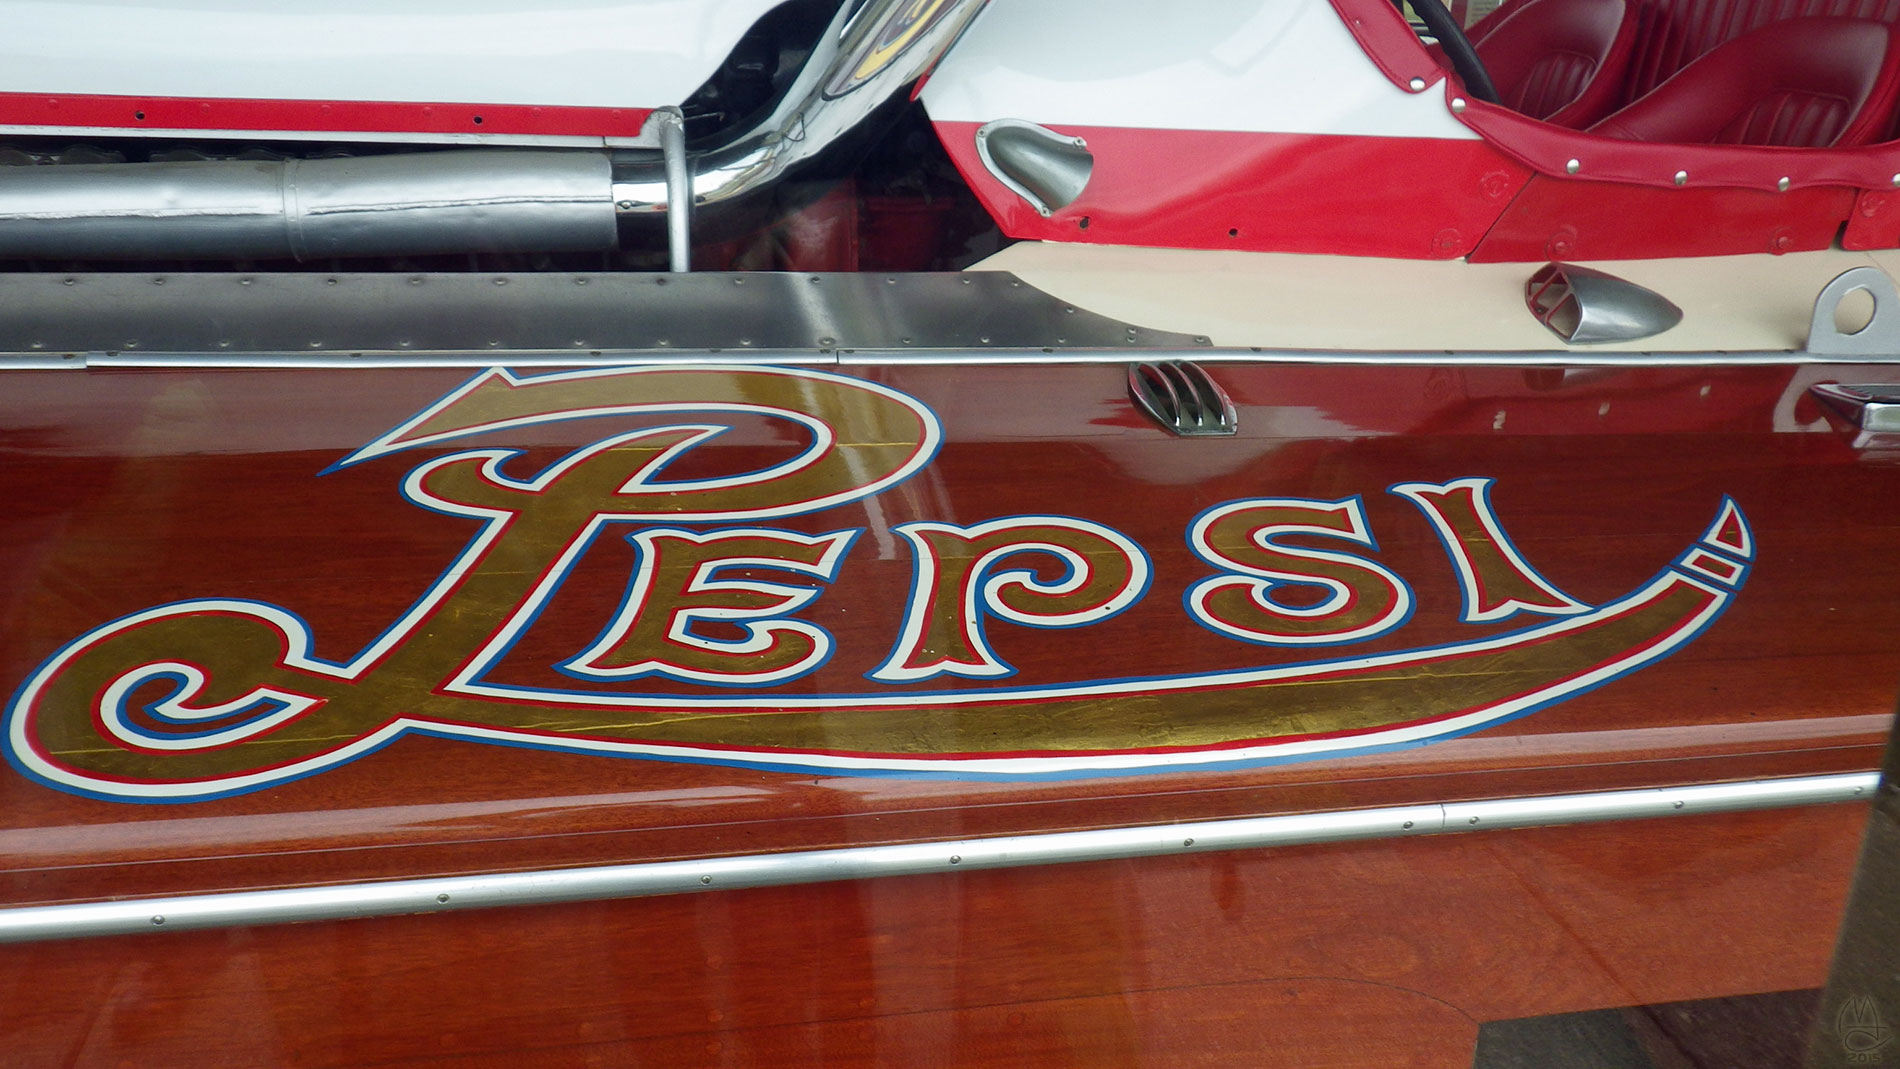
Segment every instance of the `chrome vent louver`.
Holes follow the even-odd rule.
[[[1140,408],[1167,430],[1179,436],[1222,436],[1236,434],[1237,417],[1234,405],[1225,392],[1200,365],[1187,360],[1132,363],[1128,371],[1128,386],[1131,397]]]

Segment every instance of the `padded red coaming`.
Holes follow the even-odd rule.
[[[1614,109],[1628,62],[1636,26],[1624,0],[1539,0],[1494,23],[1475,49],[1497,87],[1503,105],[1522,114],[1572,128],[1589,125]]]
[[[1590,132],[1625,140],[1679,144],[1717,144],[1812,148],[1865,145],[1881,138],[1900,82],[1900,31],[1882,23],[1850,18],[1803,18],[1776,23],[1732,39],[1692,63],[1648,95],[1592,127]]]

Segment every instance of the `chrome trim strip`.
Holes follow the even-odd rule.
[[[92,368],[308,369],[441,367],[463,368],[602,365],[775,363],[847,368],[881,366],[997,366],[1047,364],[1110,365],[1188,358],[1203,364],[1290,364],[1375,366],[1623,368],[1831,365],[1860,366],[1900,363],[1900,357],[1882,358],[1787,351],[1671,352],[1618,354],[1617,358],[1572,352],[1400,352],[1281,350],[1041,348],[999,346],[988,348],[949,348],[930,350],[732,349],[646,349],[642,348],[433,350],[155,352],[119,351],[0,353],[0,372],[30,370],[81,370]]]
[[[1133,360],[1191,359],[1198,363],[1264,363],[1285,364],[1551,367],[1650,367],[1900,363],[1900,352],[1888,356],[1824,354],[1793,350],[1687,351],[1627,351],[1526,350],[1510,351],[1409,351],[1280,349],[1253,347],[1126,350],[930,350],[840,350],[839,365],[1006,363],[1123,363]]]
[[[507,351],[504,358],[478,352],[431,352],[371,351],[340,353],[218,354],[117,352],[78,354],[69,359],[33,358],[16,364],[11,357],[0,358],[0,367],[117,368],[147,368],[386,369],[428,367],[473,369],[503,365],[511,368],[650,365],[737,364],[832,366],[837,363],[833,354],[812,350],[735,350],[703,352],[610,349],[578,350],[539,350]]]
[[[428,913],[457,909],[535,905],[948,872],[1414,836],[1428,834],[1719,813],[1871,799],[1880,775],[1869,772],[1740,782],[1269,816],[1165,825],[580,868],[0,909],[0,942],[22,942],[137,933]]]

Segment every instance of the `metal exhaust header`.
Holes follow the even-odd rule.
[[[586,150],[463,149],[344,158],[0,167],[0,259],[308,259],[441,253],[600,250],[617,246],[620,218],[667,218],[673,270],[685,269],[688,211],[718,214],[752,193],[775,184],[819,156],[929,70],[988,0],[871,0],[859,8],[844,4],[791,89],[769,117],[718,147],[687,158],[676,108],[655,111],[668,152],[633,153]]]

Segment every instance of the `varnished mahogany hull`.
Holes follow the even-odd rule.
[[[1828,806],[1779,812],[1053,867],[526,909],[121,938],[0,950],[10,1061],[25,1065],[1024,1065],[1467,1066],[1484,1022],[1583,1010],[1818,986],[1824,979],[1865,809]]]
[[[646,760],[409,733],[364,756],[249,792],[158,807],[76,793],[9,771],[0,780],[0,905],[13,906],[760,853],[1857,771],[1875,767],[1900,677],[1900,570],[1890,564],[1900,512],[1891,452],[1854,435],[1805,397],[1811,381],[1884,381],[1883,368],[1606,369],[1221,367],[1243,430],[1225,443],[1168,439],[1128,405],[1117,367],[872,368],[866,377],[920,400],[941,418],[945,444],[921,475],[865,504],[782,521],[797,533],[864,530],[807,616],[829,628],[839,652],[779,696],[864,692],[902,625],[912,566],[896,525],[1052,513],[1112,526],[1147,551],[1155,573],[1146,597],[1116,617],[1077,630],[992,629],[1020,684],[1244,668],[1303,656],[1236,642],[1190,620],[1183,594],[1211,571],[1188,547],[1189,522],[1220,503],[1249,498],[1361,499],[1381,563],[1406,579],[1417,611],[1365,653],[1388,654],[1509,630],[1459,622],[1459,583],[1438,537],[1393,484],[1490,478],[1499,520],[1527,561],[1581,603],[1598,607],[1637,589],[1705,536],[1725,497],[1745,512],[1756,545],[1724,611],[1668,657],[1524,715],[1423,744],[1282,763],[1160,759],[1142,775],[949,778],[800,766],[752,738],[721,763]],[[0,952],[7,1036],[27,1064],[205,1063],[470,1064],[529,1054],[549,1064],[832,1062],[1467,1065],[1479,1022],[1592,1008],[1805,987],[1821,982],[1862,813],[1856,806],[732,892],[663,899],[13,947]],[[471,521],[418,508],[397,491],[405,473],[454,443],[321,472],[444,396],[467,376],[451,371],[14,373],[0,405],[1,681],[17,688],[77,635],[155,606],[215,596],[273,604],[307,621],[319,654],[341,660],[390,627],[472,536]],[[591,641],[627,586],[634,550],[603,539],[502,667],[531,683]],[[1102,751],[1172,753],[1165,705],[1118,700],[1099,709]],[[598,433],[578,419],[466,443],[529,450],[522,464],[551,463]],[[787,446],[751,425],[705,456],[704,475]],[[958,752],[1002,745],[951,724]],[[1048,748],[1031,706],[1012,729]]]

